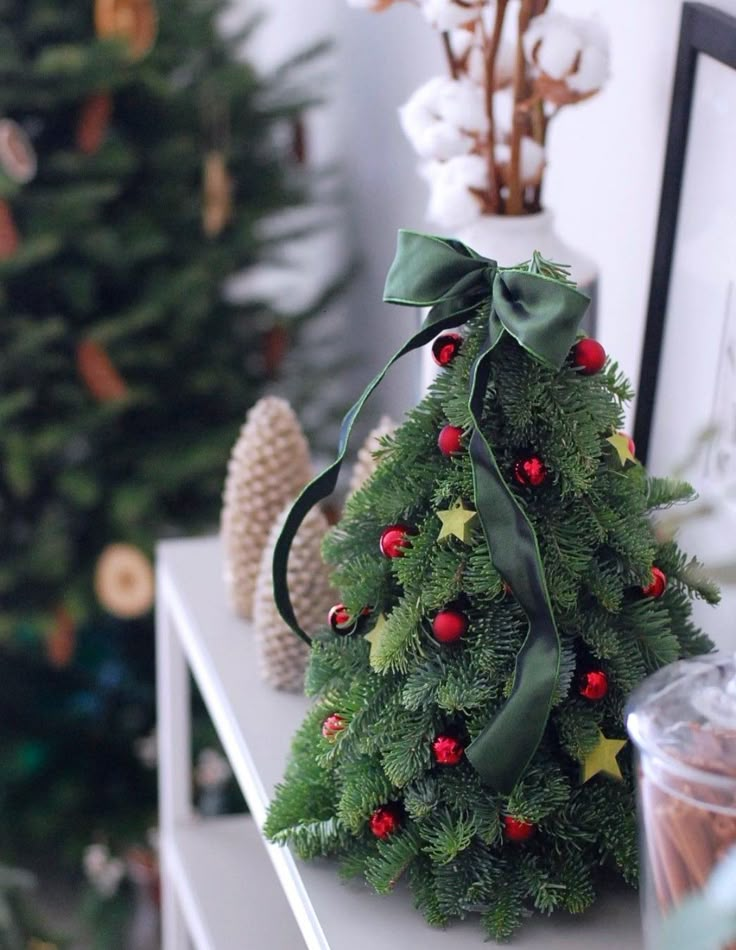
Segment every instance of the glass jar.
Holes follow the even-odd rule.
[[[715,866],[736,843],[736,656],[715,655],[671,664],[646,680],[632,696],[627,709],[627,727],[638,753],[637,769],[642,865],[642,905],[646,949],[661,949],[661,921],[679,906],[685,896],[702,890]]]

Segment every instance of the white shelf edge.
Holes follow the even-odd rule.
[[[291,853],[287,848],[268,842],[262,835],[269,799],[246,744],[242,740],[237,718],[219,685],[218,675],[197,634],[189,612],[179,596],[164,562],[159,564],[161,588],[194,677],[260,834],[265,847],[309,950],[331,950]]]

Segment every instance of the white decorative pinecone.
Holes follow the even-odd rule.
[[[361,487],[374,472],[378,466],[378,461],[373,454],[380,448],[380,440],[385,436],[389,435],[395,431],[397,425],[385,414],[380,420],[377,426],[371,431],[358,452],[351,476],[349,491],[351,495]]]
[[[312,477],[308,445],[297,418],[287,401],[270,396],[261,399],[251,408],[230,457],[224,490],[221,529],[224,550],[225,580],[232,606],[239,616],[252,617],[254,590],[262,556],[272,525],[287,503],[291,502]]]
[[[254,622],[259,671],[263,680],[275,688],[294,692],[303,690],[304,675],[310,648],[285,623],[277,611],[274,601],[272,570],[273,550],[289,509],[288,505],[273,527],[263,554],[254,597]],[[312,636],[317,628],[325,624],[330,608],[335,604],[337,597],[329,582],[328,570],[321,557],[321,544],[329,526],[326,517],[318,507],[311,510],[302,523],[290,550],[287,577],[287,582],[295,614],[303,630]]]

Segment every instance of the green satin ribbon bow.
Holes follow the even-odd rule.
[[[536,536],[524,512],[507,485],[481,429],[483,399],[489,379],[491,354],[506,332],[536,358],[550,367],[559,368],[568,354],[589,301],[572,287],[528,271],[499,269],[496,263],[481,256],[457,241],[400,230],[396,257],[387,276],[384,300],[402,305],[432,307],[420,330],[400,349],[367,388],[343,420],[337,460],[304,489],[289,513],[274,551],[273,573],[276,604],[285,622],[308,643],[310,638],[300,629],[291,604],[286,581],[289,550],[299,527],[309,510],[334,490],[353,424],[364,404],[391,366],[403,355],[429,342],[439,333],[466,323],[482,304],[490,303],[487,337],[472,369],[469,406],[475,424],[469,445],[474,481],[475,505],[494,566],[510,586],[529,620],[529,632],[517,658],[513,689],[507,701],[465,752],[484,782],[508,795],[527,767],[543,736],[559,675],[560,643],[549,599]]]

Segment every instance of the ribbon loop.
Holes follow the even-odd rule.
[[[296,620],[286,584],[288,555],[298,528],[310,509],[334,490],[355,419],[388,370],[403,355],[427,343],[440,332],[466,323],[484,302],[490,301],[487,338],[471,374],[469,406],[474,425],[469,448],[473,473],[475,504],[492,562],[511,587],[529,622],[528,634],[517,658],[512,694],[467,750],[468,759],[486,783],[508,795],[532,759],[545,731],[559,674],[560,642],[549,597],[536,535],[532,526],[499,469],[491,447],[482,432],[483,399],[488,386],[493,349],[507,332],[532,356],[554,369],[562,366],[590,300],[570,285],[524,269],[499,269],[496,263],[476,253],[458,241],[400,230],[396,257],[388,273],[384,300],[401,305],[432,308],[422,326],[377,375],[343,420],[337,460],[305,488],[289,513],[275,548],[273,567],[275,601],[281,615],[297,635],[310,642]]]

